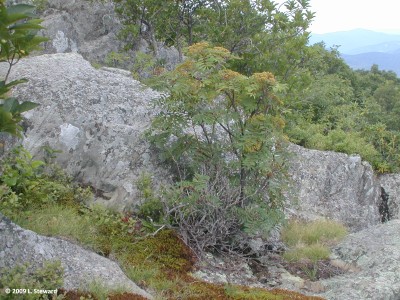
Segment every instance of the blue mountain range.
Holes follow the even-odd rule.
[[[314,44],[323,41],[327,48],[337,46],[342,57],[351,68],[355,69],[364,69],[369,70],[373,64],[378,65],[380,70],[395,71],[399,77],[400,75],[400,34],[390,34],[361,29],[356,29],[354,30],[328,33],[324,34],[312,34],[309,43]]]

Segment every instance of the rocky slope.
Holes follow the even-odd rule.
[[[57,160],[71,175],[85,184],[92,185],[98,192],[98,199],[110,205],[125,208],[137,203],[138,199],[135,183],[142,172],[147,172],[154,176],[155,182],[163,182],[168,177],[165,170],[157,166],[156,160],[143,136],[150,124],[152,113],[150,102],[160,94],[133,80],[127,71],[107,68],[95,69],[77,53],[46,55],[25,59],[15,66],[12,73],[12,78],[28,78],[29,82],[15,88],[15,95],[23,99],[41,103],[40,107],[26,114],[26,138],[23,143],[33,154],[40,155],[45,145],[62,151]],[[379,223],[380,185],[369,164],[361,161],[360,157],[330,152],[310,150],[292,144],[288,149],[292,154],[290,161],[291,187],[288,192],[288,215],[295,215],[309,219],[324,217],[341,221],[354,231]]]
[[[348,266],[352,266],[352,272],[325,280],[319,282],[325,291],[318,295],[331,300],[353,300],[357,299],[390,300],[396,300],[400,298],[400,241],[399,237],[400,227],[400,220],[396,219],[361,231],[350,235],[334,249],[332,258],[342,260]]]
[[[127,207],[134,205],[138,200],[135,181],[142,172],[146,171],[153,175],[156,182],[161,182],[168,177],[166,171],[156,165],[156,157],[143,137],[144,130],[149,126],[152,114],[150,101],[159,95],[131,78],[128,72],[110,68],[95,69],[77,53],[38,56],[22,60],[13,70],[12,78],[26,77],[30,81],[15,88],[14,95],[22,99],[38,102],[41,106],[26,114],[26,139],[22,142],[34,154],[40,156],[44,145],[63,150],[57,159],[65,169],[79,180],[96,187],[98,199],[112,206]],[[335,254],[346,263],[353,261],[356,256],[365,256],[367,261],[358,265],[360,273],[334,278],[322,283],[327,299],[393,299],[389,298],[373,298],[380,293],[397,295],[397,288],[386,291],[385,277],[393,274],[386,270],[397,270],[396,257],[390,258],[390,253],[397,249],[396,239],[392,239],[399,224],[397,220],[383,225],[373,226],[380,221],[381,185],[389,196],[392,217],[396,217],[398,176],[376,178],[369,165],[356,156],[306,149],[293,145],[288,148],[293,154],[291,160],[292,189],[288,193],[288,199],[292,204],[287,208],[288,214],[313,219],[320,217],[328,217],[344,222],[354,231],[368,228],[351,236],[338,247]],[[349,291],[369,285],[370,293],[357,295]],[[339,298],[347,293],[354,298]],[[349,251],[353,254],[347,256],[341,255]],[[367,248],[374,245],[382,248]],[[357,247],[355,251],[345,250]],[[360,298],[366,295],[371,298]]]

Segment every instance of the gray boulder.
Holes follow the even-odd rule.
[[[151,295],[137,286],[137,285],[127,278],[116,263],[95,253],[88,251],[77,245],[67,241],[51,237],[47,237],[39,235],[29,230],[22,229],[0,214],[0,276],[7,268],[11,268],[21,263],[29,263],[32,268],[39,266],[46,261],[60,261],[64,271],[64,283],[63,288],[68,290],[83,289],[87,288],[87,285],[95,281],[108,288],[113,289],[120,287],[130,292],[141,295],[149,299],[153,299]]]
[[[114,11],[114,5],[112,1],[64,0],[49,0],[44,4],[43,11],[39,11],[39,15],[43,20],[42,26],[46,28],[41,33],[50,39],[49,41],[44,44],[44,53],[55,53],[78,52],[90,61],[103,61],[107,54],[112,51],[117,51],[121,48],[121,44],[117,37],[117,34],[120,28],[120,23]],[[33,0],[8,0],[8,4],[27,3],[33,4]]]
[[[108,68],[98,70],[94,68],[77,53],[61,54],[45,55],[24,59],[13,68],[12,78],[28,78],[29,82],[16,87],[13,94],[21,99],[40,103],[39,107],[25,114],[27,131],[23,144],[35,156],[41,158],[43,152],[42,147],[46,145],[62,151],[56,161],[71,175],[77,180],[96,189],[98,200],[109,206],[121,209],[138,202],[138,193],[136,186],[137,180],[142,173],[148,173],[155,176],[155,182],[159,183],[168,178],[166,171],[158,167],[154,161],[156,155],[151,155],[148,144],[143,136],[145,130],[149,127],[152,114],[151,101],[160,94],[133,80],[128,71]]]
[[[55,53],[78,52],[90,61],[103,61],[107,54],[112,51],[117,51],[121,48],[121,44],[117,37],[120,26],[118,19],[115,15],[113,1],[95,1],[75,0],[71,1],[57,0],[49,0],[48,7],[44,12],[42,17],[44,21],[42,24],[45,28],[44,35],[50,38],[49,42],[45,43],[45,53]]]
[[[78,53],[91,62],[105,64],[107,55],[111,52],[123,52],[123,44],[118,37],[121,25],[118,15],[114,11],[114,3],[110,0],[47,0],[42,8],[43,10],[38,12],[39,17],[43,20],[41,34],[49,38],[48,42],[44,43],[42,53],[48,54],[55,53],[67,53],[71,52]],[[179,63],[179,55],[177,50],[173,47],[167,47],[162,43],[158,43],[157,59],[164,62],[164,66],[169,70]],[[152,52],[151,47],[144,39],[138,39],[133,50],[128,51],[126,61],[119,63],[119,66],[129,69],[135,64],[134,56],[136,51],[139,51],[147,53]],[[32,4],[35,1],[29,0],[7,0],[7,4],[28,3]]]
[[[291,178],[291,187],[288,196],[292,203],[286,212],[290,216],[302,217],[309,220],[324,217],[339,221],[348,226],[351,231],[357,231],[379,223],[380,219],[378,208],[380,201],[380,188],[371,166],[357,155],[350,156],[345,154],[328,151],[311,150],[293,144],[288,147],[292,154],[289,165],[289,171]]]
[[[396,300],[400,299],[400,239],[399,235],[400,229],[400,220],[393,220],[386,223],[375,226],[356,233],[351,234],[334,249],[332,258],[343,261],[355,271],[343,275],[320,281],[319,283],[325,288],[325,292],[318,295],[330,300]]]

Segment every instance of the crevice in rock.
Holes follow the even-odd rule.
[[[391,219],[391,215],[388,203],[389,201],[389,195],[382,186],[381,188],[381,201],[379,205],[379,211],[381,222],[384,223],[390,220]]]

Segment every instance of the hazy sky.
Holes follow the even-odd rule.
[[[310,29],[312,33],[322,33],[347,30],[358,28],[370,29],[371,30],[388,32],[390,31],[400,33],[400,0],[310,0],[311,8],[316,14],[314,21]]]

